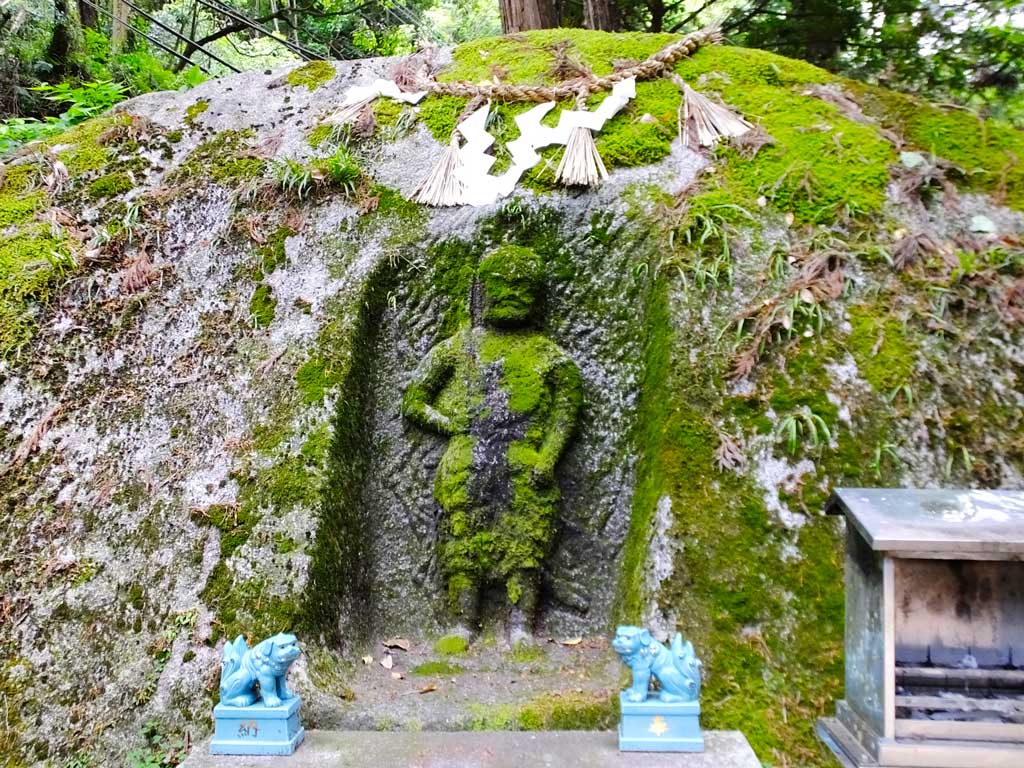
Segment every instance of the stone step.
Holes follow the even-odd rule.
[[[197,744],[181,768],[368,768],[525,768],[737,768],[761,768],[761,763],[740,731],[704,731],[705,751],[701,753],[619,753],[615,732],[589,731],[391,732],[310,730],[294,755],[287,757],[219,756],[209,755],[209,741]]]

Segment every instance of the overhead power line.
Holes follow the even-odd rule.
[[[218,0],[211,2],[204,0],[196,0],[202,5],[260,33],[279,43],[306,60],[324,58],[317,53],[298,44],[277,36],[268,28],[244,15],[239,11]]]
[[[176,38],[182,40],[234,72],[239,74],[240,70],[211,51],[163,23],[129,0],[121,0],[130,8],[157,26],[166,31]]]
[[[137,28],[132,26],[128,21],[118,18],[102,7],[90,0],[84,0],[85,3],[93,8],[100,13],[108,17],[113,21],[124,26],[132,32],[140,35],[151,42],[158,47],[174,56],[187,64],[196,66],[201,70],[207,74],[211,74],[209,69],[198,63],[162,42],[158,39]]]

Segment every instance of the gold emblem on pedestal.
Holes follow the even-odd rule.
[[[656,735],[660,737],[669,731],[669,727],[662,716],[655,716],[652,720],[648,730]]]

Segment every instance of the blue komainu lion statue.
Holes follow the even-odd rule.
[[[241,635],[232,643],[226,643],[223,650],[220,686],[221,704],[240,707],[252,706],[258,699],[262,699],[265,706],[274,707],[296,696],[286,685],[286,676],[288,669],[301,653],[296,636],[282,633],[265,640],[250,649]]]
[[[660,688],[658,696],[662,702],[693,702],[699,698],[701,683],[701,662],[697,658],[690,642],[683,642],[681,634],[676,634],[670,650],[653,638],[648,630],[631,626],[619,626],[611,645],[632,672],[632,684],[626,692],[626,698],[632,702],[642,702],[648,698],[651,676],[655,676]]]

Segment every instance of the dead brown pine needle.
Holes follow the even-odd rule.
[[[32,453],[36,451],[58,417],[63,411],[65,406],[62,402],[58,402],[48,410],[44,414],[33,429],[23,440],[16,450],[13,459],[13,466],[19,466],[27,460]]]
[[[155,267],[149,257],[147,249],[147,242],[143,241],[136,254],[121,273],[121,286],[124,293],[131,294],[141,291],[161,277],[161,271]]]
[[[733,379],[743,379],[754,370],[771,339],[781,332],[790,332],[793,325],[793,304],[798,303],[814,306],[839,298],[844,291],[846,282],[842,257],[834,251],[805,257],[799,275],[778,294],[744,310],[736,316],[733,322],[743,328],[749,321],[753,323],[747,343],[735,356],[729,377]]]

